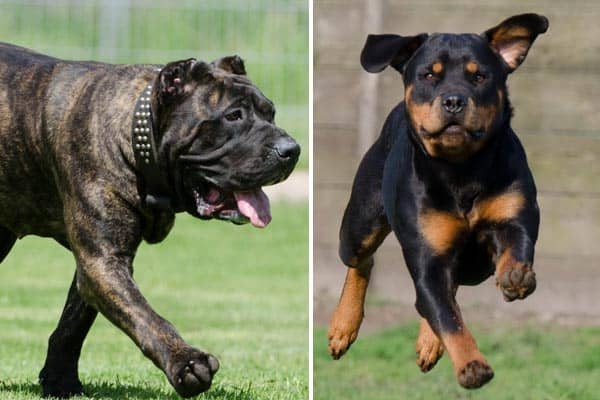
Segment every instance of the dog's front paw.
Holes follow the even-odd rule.
[[[515,262],[505,267],[497,278],[497,284],[500,288],[506,301],[510,302],[516,299],[523,299],[532,293],[536,287],[536,279],[535,274],[530,264],[521,262]]]
[[[465,365],[460,371],[459,369],[457,376],[459,384],[463,387],[469,389],[473,389],[481,387],[493,378],[494,374],[492,369],[485,361],[479,360],[472,360]]]
[[[184,398],[192,397],[206,391],[210,388],[213,377],[219,369],[219,362],[214,356],[191,348],[190,350],[178,355],[178,360],[173,363],[168,372],[168,378],[172,385],[180,396]]]

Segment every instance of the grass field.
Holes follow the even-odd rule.
[[[468,391],[457,385],[447,354],[428,374],[422,374],[415,363],[414,343],[418,329],[416,324],[361,337],[340,361],[332,361],[327,354],[326,332],[322,329],[315,332],[315,400],[351,399],[374,399],[381,400],[394,399],[429,400],[433,399],[538,400],[592,400],[600,398],[600,328],[567,328],[529,325],[517,328],[473,329],[482,351],[494,369],[495,377],[489,384],[479,390]]]
[[[221,366],[210,391],[201,398],[238,400],[261,399],[307,399],[308,293],[307,229],[308,213],[306,205],[273,204],[273,222],[264,230],[215,221],[205,222],[179,215],[174,229],[164,243],[152,246],[142,245],[135,262],[137,283],[155,309],[174,324],[189,343],[211,352],[219,358]],[[73,256],[51,240],[29,237],[18,243],[0,267],[0,399],[5,400],[38,399],[37,375],[45,359],[46,342],[58,319],[74,269]],[[178,399],[161,372],[147,360],[129,339],[100,316],[85,344],[80,364],[80,375],[87,393],[95,399]]]

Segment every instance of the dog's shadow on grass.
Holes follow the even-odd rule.
[[[157,399],[166,400],[181,400],[174,390],[167,395],[164,390],[145,387],[134,384],[129,384],[121,382],[92,382],[90,383],[84,383],[84,397],[74,397],[74,399],[124,399],[153,400]],[[251,388],[242,388],[217,386],[212,388],[200,398],[210,400],[228,399],[243,400],[255,399],[256,395],[252,393]],[[23,383],[15,382],[4,382],[0,381],[0,399],[2,393],[11,393],[14,395],[22,395],[35,398],[41,398],[41,388],[39,384],[28,382]]]

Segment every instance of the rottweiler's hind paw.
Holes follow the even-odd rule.
[[[355,340],[358,334],[358,331],[350,331],[345,329],[341,329],[332,325],[329,331],[328,337],[329,339],[329,352],[333,359],[336,360],[340,359],[347,351]]]
[[[422,319],[419,331],[419,335],[416,342],[416,352],[417,358],[416,360],[417,364],[423,373],[430,371],[435,366],[437,362],[442,356],[444,352],[444,348],[442,343],[431,329],[426,321]]]
[[[461,386],[468,389],[475,389],[481,387],[492,379],[494,375],[492,368],[488,364],[483,361],[478,360],[474,360],[467,363],[458,373],[458,381]]]

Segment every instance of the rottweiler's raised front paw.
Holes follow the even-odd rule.
[[[497,278],[497,284],[500,288],[506,301],[509,302],[519,299],[523,299],[530,295],[536,289],[536,280],[535,273],[529,263],[516,262],[506,266]]]
[[[210,388],[214,374],[219,370],[219,362],[214,356],[194,349],[191,349],[184,354],[177,357],[181,360],[176,362],[169,368],[168,377],[169,380],[179,395],[184,398],[192,397],[206,391]]]
[[[461,386],[468,389],[475,389],[481,387],[493,378],[494,374],[492,368],[484,361],[478,360],[474,360],[467,363],[457,374],[458,381]]]
[[[435,366],[437,362],[442,356],[444,352],[443,344],[431,329],[428,323],[423,319],[420,326],[419,335],[416,342],[416,346],[417,364],[423,373],[430,371]]]

